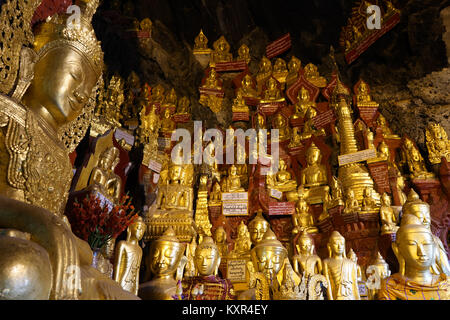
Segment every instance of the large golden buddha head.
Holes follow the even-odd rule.
[[[58,130],[68,123],[74,120],[83,113],[83,109],[86,105],[95,103],[96,85],[101,77],[103,66],[103,52],[91,24],[92,18],[99,4],[98,0],[79,0],[75,2],[81,9],[81,17],[78,22],[67,15],[55,15],[36,27],[34,32],[35,36],[34,49],[38,55],[34,68],[34,77],[23,99],[24,104],[43,117],[49,125]]]
[[[170,226],[161,237],[152,243],[151,254],[149,258],[151,259],[150,266],[151,271],[158,277],[168,277],[172,276],[175,272],[178,266],[184,251],[184,246],[177,238],[173,229]]]
[[[320,149],[316,146],[314,142],[313,142],[308,149],[306,153],[306,158],[308,165],[320,164],[321,160],[321,153]]]
[[[417,193],[412,189],[408,195],[407,201],[403,204],[403,215],[407,215],[409,214],[415,216],[419,219],[420,223],[424,225],[425,227],[430,228],[431,224],[430,209],[430,205],[427,203],[422,201]]]
[[[210,237],[205,237],[202,243],[197,246],[194,257],[194,261],[196,269],[200,276],[208,276],[216,274],[221,260],[219,250],[213,239]]]
[[[258,272],[262,272],[268,279],[274,279],[279,272],[282,268],[287,257],[287,249],[283,246],[281,242],[277,240],[276,236],[270,228],[264,235],[263,240],[252,249],[251,253],[254,265],[256,266]]]
[[[250,237],[253,245],[256,245],[261,242],[265,234],[269,228],[269,224],[264,218],[262,215],[262,211],[259,211],[253,220],[249,222],[248,226],[250,234]]]

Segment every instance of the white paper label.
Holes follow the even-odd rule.
[[[276,199],[280,200],[282,197],[283,193],[275,189],[270,189],[270,196]]]

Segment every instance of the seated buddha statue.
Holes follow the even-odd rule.
[[[377,102],[373,101],[369,93],[369,89],[367,84],[363,81],[361,81],[361,82],[357,89],[357,95],[356,93],[357,101],[357,106],[364,106],[369,107],[367,106],[374,107],[378,107],[379,105]]]
[[[293,84],[297,79],[298,78],[298,74],[301,68],[301,61],[297,58],[294,56],[293,55],[289,63],[288,64],[288,68],[289,72],[287,76],[286,81],[287,86],[289,86]]]
[[[286,63],[282,58],[277,58],[274,64],[273,69],[273,77],[279,82],[283,84],[286,82],[286,78],[288,74],[288,71]]]
[[[364,189],[363,194],[362,207],[362,211],[371,211],[376,210],[377,205],[376,201],[373,197],[373,188],[369,187],[368,187]]]
[[[288,148],[295,148],[303,146],[301,136],[300,128],[298,127],[294,127],[292,131],[292,134],[290,142],[288,146]]]
[[[262,94],[261,103],[266,103],[281,102],[285,101],[285,98],[284,98],[278,82],[275,78],[271,77],[267,80],[266,84],[266,88]]]
[[[177,102],[178,100],[176,92],[174,88],[172,88],[168,95],[165,96],[164,101],[164,106],[167,107],[173,107],[177,105]]]
[[[175,274],[179,265],[185,249],[185,245],[180,243],[173,230],[170,226],[162,236],[155,240],[151,244],[150,255],[148,256],[150,268],[153,275],[153,279],[140,285],[138,295],[144,300],[172,300],[176,292],[177,282],[175,279]]]
[[[158,103],[162,103],[164,102],[164,98],[165,88],[160,84],[159,84],[155,86],[152,91],[151,101],[153,104]]]
[[[236,113],[240,112],[247,113],[249,112],[249,108],[246,104],[246,102],[242,94],[242,91],[238,91],[237,95],[233,102],[232,108],[232,112]]]
[[[80,8],[81,20],[78,28],[70,28],[66,23],[67,15],[58,14],[38,22],[32,31],[31,18],[40,2],[27,3],[25,15],[18,3],[14,1],[2,6],[2,18],[8,12],[10,21],[2,21],[10,26],[11,37],[2,37],[2,49],[1,55],[3,75],[0,85],[0,152],[3,160],[0,164],[0,224],[2,228],[16,230],[15,236],[0,236],[0,290],[3,299],[49,299],[53,300],[72,299],[137,299],[134,295],[122,289],[118,283],[91,267],[93,255],[88,243],[76,237],[71,230],[67,217],[63,215],[73,174],[69,155],[84,137],[91,121],[103,67],[103,52],[91,24],[92,18],[98,6],[98,1],[74,1]],[[29,238],[20,238],[17,234],[28,234]]]
[[[222,90],[222,88],[221,83],[219,79],[216,71],[215,68],[211,68],[208,77],[207,77],[203,86],[205,88],[220,90]]]
[[[197,276],[184,278],[182,281],[183,292],[185,296],[185,300],[234,300],[235,298],[234,290],[230,280],[220,278],[217,274],[221,259],[220,253],[218,248],[211,237],[205,237],[203,241],[197,247],[195,251],[194,260],[195,267],[197,272]],[[203,288],[202,292],[199,296],[195,289],[201,286]]]
[[[176,123],[172,120],[172,116],[170,108],[165,108],[164,111],[163,117],[161,121],[161,131],[164,133],[172,133],[176,128]]]
[[[399,139],[401,138],[397,135],[393,134],[392,130],[389,127],[385,118],[381,113],[376,120],[377,126],[381,128],[383,137],[389,139]]]
[[[344,214],[348,214],[357,212],[361,211],[361,208],[353,190],[351,189],[350,188],[347,192],[345,202],[345,207],[343,212]]]
[[[258,87],[258,92],[261,92],[263,84],[271,77],[273,68],[271,62],[267,57],[263,56],[261,60],[259,65],[259,69],[256,75],[256,79]]]
[[[112,200],[113,203],[119,203],[120,197],[122,190],[122,180],[118,175],[113,172],[120,160],[119,157],[119,150],[115,147],[111,147],[104,150],[100,156],[97,166],[92,170],[91,174],[89,179],[88,186],[92,186],[96,190],[97,190],[101,193],[106,197]]]
[[[307,277],[317,274],[322,274],[323,267],[322,262],[319,256],[314,253],[314,242],[311,236],[307,231],[303,231],[299,238],[298,238],[296,247],[298,253],[292,257],[294,271],[298,274]]]
[[[297,100],[298,100],[294,107],[295,108],[295,112],[291,117],[291,119],[295,119],[304,118],[309,108],[317,108],[317,106],[315,102],[311,100],[309,91],[304,87],[302,86],[299,91],[298,93]]]
[[[342,187],[340,180],[336,177],[334,176],[332,177],[331,188],[331,194],[332,206],[344,205],[343,198],[344,198],[343,194]]]
[[[391,206],[391,200],[388,194],[384,193],[382,196],[381,200],[380,217],[382,226],[381,229],[381,235],[387,234],[391,234],[396,233],[398,229],[397,224],[397,219],[393,210]]]
[[[214,236],[214,240],[217,246],[222,260],[226,259],[228,257],[229,251],[228,243],[227,238],[227,234],[225,230],[222,226],[219,226],[215,231]]]
[[[327,279],[329,284],[328,289],[328,300],[360,300],[358,285],[358,279],[357,264],[346,257],[345,248],[345,239],[338,231],[333,231],[329,239],[327,246],[329,254],[329,257],[323,261],[323,274]]]
[[[305,232],[310,233],[318,233],[318,229],[315,225],[313,216],[311,212],[308,204],[304,198],[304,193],[299,191],[299,198],[296,204],[296,212],[292,216],[292,220],[294,228],[293,227],[292,233],[295,237],[296,234]]]
[[[250,234],[247,227],[243,221],[242,220],[237,229],[238,233],[237,237],[235,241],[234,248],[230,255],[233,257],[242,257],[249,256],[252,243],[251,244]]]
[[[432,272],[432,267],[436,260],[437,246],[433,238],[433,235],[429,228],[420,223],[419,219],[412,215],[407,214],[402,218],[402,222],[397,234],[395,242],[391,245],[396,256],[400,266],[399,272],[383,280],[378,295],[378,300],[449,300],[449,284],[446,274],[434,275]]]
[[[216,63],[227,62],[231,62],[233,59],[232,54],[228,51],[230,51],[230,46],[223,35],[213,44],[214,51],[211,54],[211,62],[215,64]]]
[[[322,157],[320,149],[313,142],[310,146],[306,152],[306,157],[307,167],[302,171],[301,176],[301,180],[300,184],[305,188],[306,194],[305,198],[308,204],[316,204],[323,203],[324,195],[329,192],[328,180],[327,175],[327,170],[325,165],[321,163],[321,157]]]
[[[253,219],[249,222],[248,227],[250,234],[250,238],[252,242],[252,245],[255,246],[262,241],[263,238],[265,233],[270,229],[270,225],[268,221],[264,218],[262,214],[262,210],[259,210],[256,215],[254,219]]]
[[[272,176],[272,179],[267,179],[268,187],[274,189],[287,195],[290,191],[295,193],[297,187],[297,183],[295,179],[292,179],[292,175],[287,169],[287,165],[284,159],[279,159],[279,164],[277,173]]]
[[[238,56],[237,60],[240,61],[245,61],[247,64],[250,63],[251,59],[250,51],[249,47],[245,44],[242,44],[238,50]]]
[[[450,162],[450,141],[447,134],[442,126],[436,123],[431,123],[427,126],[426,135],[426,143],[429,155],[428,157],[431,164],[437,164],[441,163],[441,158],[446,158],[446,160]]]
[[[176,112],[176,114],[181,114],[179,115],[185,114],[189,114],[190,112],[190,101],[188,97],[187,96],[183,96],[178,102],[178,106]]]
[[[241,182],[240,178],[237,174],[237,169],[235,165],[231,165],[228,171],[228,176],[222,179],[221,186],[222,191],[228,193],[245,192],[245,189],[241,187]]]
[[[207,38],[201,29],[199,33],[195,39],[194,40],[194,54],[206,54],[210,53],[211,50],[208,47],[208,40]]]
[[[253,85],[253,80],[251,75],[249,74],[248,74],[244,76],[241,82],[241,86],[238,90],[238,94],[239,92],[241,93],[243,97],[252,98],[258,98],[258,94],[256,90]]]
[[[303,141],[304,140],[311,138],[314,134],[314,136],[324,136],[326,135],[325,130],[324,128],[316,129],[315,126],[314,119],[317,115],[317,109],[312,107],[310,107],[306,112],[305,117],[305,121],[303,131],[301,135]]]
[[[413,179],[428,179],[436,177],[434,174],[428,171],[425,165],[425,162],[417,147],[414,144],[408,137],[406,139],[402,147],[403,159],[406,163],[410,173],[410,177]]]
[[[119,242],[115,249],[114,276],[114,280],[120,284],[124,290],[126,290],[137,295],[139,287],[139,272],[143,253],[141,248],[139,242],[143,237],[146,229],[146,225],[141,217],[138,217],[127,229],[127,239]]]
[[[157,134],[161,126],[161,121],[159,116],[156,112],[156,107],[157,106],[153,105],[150,107],[150,111],[147,115],[145,107],[141,110],[140,115],[140,119],[141,123],[140,128],[140,133],[142,137],[148,138]],[[147,140],[149,139],[144,139]]]
[[[428,203],[421,201],[417,193],[412,188],[403,207],[403,216],[410,215],[414,216],[419,219],[419,222],[423,225],[431,232],[431,225],[430,206]],[[432,234],[433,240],[436,246],[436,251],[435,260],[432,266],[432,273],[436,275],[443,274],[450,276],[450,268],[449,263],[445,249],[440,238]]]
[[[222,201],[221,196],[222,192],[221,189],[220,182],[217,181],[213,186],[213,188],[209,196],[209,201],[208,205],[210,206],[221,205]]]
[[[311,83],[317,87],[322,88],[327,86],[327,82],[326,79],[319,74],[317,66],[311,63],[310,63],[305,66],[304,71],[305,78]]]
[[[273,121],[273,129],[278,129],[279,131],[279,141],[285,141],[290,139],[291,137],[291,129],[289,125],[288,124],[287,118],[284,117],[281,113],[277,113]]]

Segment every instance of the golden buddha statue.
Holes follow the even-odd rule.
[[[161,131],[164,133],[172,133],[176,128],[176,123],[172,120],[172,116],[170,108],[165,108],[167,109],[164,109],[163,119],[161,121]]]
[[[401,138],[397,135],[393,134],[392,130],[389,127],[385,118],[381,113],[376,120],[377,126],[381,128],[383,137],[389,139],[399,139]]]
[[[152,105],[150,108],[150,112],[146,115],[146,108],[143,108],[140,113],[140,119],[141,123],[139,131],[140,131],[140,138],[142,142],[146,143],[150,143],[150,138],[156,139],[158,133],[161,126],[161,121],[159,116],[156,112],[156,106]]]
[[[209,54],[211,51],[212,50],[208,48],[208,40],[207,38],[201,29],[199,34],[197,36],[194,41],[194,49],[193,53],[196,54]]]
[[[306,113],[305,116],[305,121],[303,131],[301,135],[302,140],[310,139],[313,135],[316,136],[325,136],[325,130],[324,128],[316,129],[315,126],[314,119],[317,115],[317,110],[314,108],[309,108]]]
[[[332,206],[344,205],[343,198],[343,196],[342,185],[340,181],[337,177],[333,176],[332,178],[331,187],[331,194]]]
[[[172,88],[168,95],[164,97],[164,102],[163,106],[166,107],[174,107],[178,104],[177,103],[178,100],[176,92],[174,88]]]
[[[221,36],[213,45],[214,50],[211,54],[211,63],[216,64],[214,63],[229,62],[233,61],[233,59],[232,54],[228,51],[230,51],[230,46],[228,42],[226,40],[224,36]]]
[[[318,230],[314,222],[314,218],[311,212],[310,213],[310,208],[307,202],[304,198],[304,193],[299,191],[299,199],[296,204],[296,212],[292,216],[292,222],[294,227],[292,233],[294,236],[299,233],[307,232],[308,233],[318,233]]]
[[[191,242],[186,245],[185,253],[184,257],[182,257],[179,268],[178,269],[179,271],[184,259],[184,261],[186,261],[183,272],[183,277],[193,277],[195,276],[197,271],[196,271],[194,259],[196,249],[198,244],[197,243],[196,237],[193,237]],[[178,276],[178,272],[177,270],[177,274]]]
[[[145,300],[172,300],[176,292],[177,282],[175,279],[175,274],[179,265],[185,249],[185,245],[180,243],[173,230],[170,226],[160,238],[152,242],[150,251],[149,260],[150,269],[154,276],[151,281],[141,284],[139,288],[139,297]]]
[[[213,188],[210,194],[209,202],[208,205],[210,206],[214,206],[221,205],[222,201],[221,196],[222,193],[220,183],[218,180],[213,186]]]
[[[204,236],[211,236],[211,229],[212,225],[209,219],[208,204],[208,191],[207,187],[208,177],[207,175],[200,175],[200,184],[197,195],[197,202],[195,212],[195,223],[197,227],[197,232],[199,236],[199,243],[201,243]]]
[[[185,114],[190,114],[190,101],[188,97],[184,96],[178,102],[178,107],[176,111],[176,114],[184,115]]]
[[[369,89],[367,83],[363,81],[362,80],[360,84],[357,88],[357,95],[356,93],[357,101],[357,106],[372,107],[378,107],[379,105],[377,102],[373,101],[369,93]]]
[[[378,294],[380,300],[449,300],[449,283],[445,274],[435,275],[431,272],[432,267],[436,260],[437,247],[430,229],[420,223],[417,217],[407,214],[402,219],[402,224],[397,232],[396,241],[392,244],[392,248],[398,260],[400,267],[399,272],[383,280],[381,284],[381,288]]]
[[[428,157],[431,164],[437,164],[441,163],[441,158],[446,158],[446,160],[450,162],[450,141],[447,134],[442,126],[436,123],[431,123],[427,126],[426,133],[426,143],[429,155]]]
[[[241,82],[241,86],[238,90],[238,94],[241,93],[243,97],[254,98],[258,98],[258,94],[256,90],[253,87],[253,80],[251,75],[249,74],[248,74],[244,76]]]
[[[111,147],[104,150],[100,156],[96,167],[92,171],[89,179],[88,186],[93,186],[94,190],[98,191],[113,202],[117,204],[119,201],[122,190],[122,183],[121,179],[118,175],[113,172],[120,160],[119,155],[119,150],[115,147]]]
[[[242,94],[242,91],[238,91],[237,95],[233,102],[232,108],[232,112],[235,113],[241,112],[244,113],[249,113],[249,108],[246,104],[246,102]]]
[[[305,198],[308,204],[316,204],[323,203],[324,195],[329,192],[328,180],[327,175],[327,170],[325,165],[321,163],[321,157],[322,157],[320,149],[313,142],[310,146],[306,152],[307,167],[302,171],[301,176],[301,180],[300,184],[305,188],[306,193]]]
[[[289,72],[287,68],[286,62],[281,58],[277,58],[274,64],[273,69],[273,76],[276,80],[282,84],[283,84],[286,82],[286,78]]]
[[[269,188],[274,189],[278,191],[286,194],[290,192],[295,192],[297,187],[297,183],[295,179],[292,179],[291,173],[287,169],[287,165],[284,159],[279,159],[278,169],[277,173],[272,176],[268,175],[267,183]]]
[[[304,87],[302,86],[299,91],[298,93],[297,100],[298,100],[294,107],[295,109],[295,113],[290,118],[295,120],[300,118],[304,118],[309,108],[314,108],[316,110],[317,106],[315,102],[311,100],[309,91]]]
[[[282,102],[286,100],[283,96],[282,92],[278,85],[279,85],[278,81],[275,78],[271,77],[267,80],[266,85],[266,91],[265,89],[262,95],[261,103]]]
[[[367,283],[368,291],[368,296],[369,300],[378,300],[379,298],[378,294],[381,287],[381,281],[387,278],[392,274],[389,268],[389,264],[385,261],[380,252],[377,252],[377,256],[375,260],[367,267],[366,272]],[[375,280],[375,283],[370,281]]]
[[[288,148],[294,148],[301,147],[303,146],[301,137],[300,128],[298,127],[294,127],[293,129],[291,138]]]
[[[211,69],[207,78],[203,86],[205,88],[220,90],[222,90],[222,87],[218,78],[217,72],[216,72],[215,68],[211,68]]]
[[[322,88],[326,87],[327,86],[327,82],[325,78],[320,76],[317,66],[311,63],[310,63],[305,66],[304,71],[305,78],[311,83],[317,87]]]
[[[143,238],[146,229],[146,225],[141,217],[139,217],[127,228],[127,237],[126,241],[120,241],[115,250],[114,275],[114,280],[120,284],[124,290],[126,290],[137,295],[139,287],[139,273],[142,257],[142,250],[138,242]]]
[[[238,50],[238,61],[244,61],[248,64],[250,63],[251,59],[250,51],[249,47],[245,44],[242,44]]]
[[[412,188],[407,200],[403,206],[403,217],[407,215],[412,215],[419,219],[419,223],[423,224],[431,233],[431,225],[430,206],[428,203],[421,201],[417,193]],[[433,240],[436,246],[436,251],[435,260],[432,266],[432,273],[436,275],[443,274],[450,276],[450,267],[446,251],[443,245],[441,240],[433,234],[432,235]],[[402,219],[402,225],[403,223],[403,218]]]
[[[298,242],[296,246],[298,254],[293,256],[293,267],[295,272],[300,275],[307,277],[317,274],[322,274],[323,267],[322,262],[319,256],[314,253],[314,248],[315,248],[313,240],[310,234],[306,230],[302,232],[302,233],[298,239]]]
[[[250,238],[250,234],[247,227],[243,221],[239,224],[237,231],[238,231],[237,239],[236,237],[234,248],[230,255],[233,257],[242,257],[249,256],[252,243]]]
[[[160,84],[159,84],[155,86],[152,91],[151,102],[154,103],[163,103],[164,99],[165,88]]]
[[[271,77],[272,73],[272,64],[270,60],[267,57],[263,56],[260,62],[259,67],[258,73],[256,75],[256,79],[258,86],[258,92],[261,92],[263,84]]]
[[[222,179],[221,186],[222,192],[230,193],[245,192],[245,189],[241,187],[241,182],[240,178],[237,174],[237,167],[233,164],[228,170],[228,176]]]
[[[254,219],[253,219],[249,222],[248,227],[250,234],[250,238],[252,242],[252,245],[255,246],[261,242],[264,236],[264,235],[270,228],[269,222],[265,219],[264,218],[262,214],[262,210],[259,210],[256,215]]]
[[[391,234],[396,233],[398,229],[397,224],[397,219],[393,210],[391,206],[391,200],[388,194],[384,193],[382,196],[381,200],[380,217],[382,226],[381,229],[381,235],[387,234]]]
[[[8,33],[0,35],[3,50],[1,54],[3,75],[0,85],[0,114],[2,119],[0,141],[2,156],[0,186],[0,226],[30,235],[29,240],[12,237],[1,237],[0,242],[8,241],[8,250],[1,250],[0,262],[6,261],[1,270],[0,290],[4,299],[16,298],[27,299],[31,297],[56,300],[65,299],[137,299],[134,295],[123,290],[119,284],[103,275],[92,267],[92,252],[87,244],[72,233],[68,220],[63,214],[73,173],[69,155],[83,138],[92,118],[98,88],[102,87],[103,52],[91,24],[92,17],[99,5],[98,1],[74,1],[81,9],[80,26],[76,28],[66,24],[67,15],[61,14],[50,17],[36,27],[33,34],[31,27],[31,19],[40,1],[26,2],[16,0],[3,5],[1,14],[2,28],[8,28]],[[13,270],[20,266],[21,273],[13,275],[7,270]],[[33,273],[37,267],[47,275]],[[21,283],[20,287],[11,287],[12,282]],[[40,289],[39,297],[34,296]]]
[[[374,191],[372,187],[366,187],[363,192],[362,209],[362,211],[373,211],[377,209],[377,203],[373,196],[373,193]]]
[[[329,283],[328,292],[328,300],[360,300],[358,284],[357,264],[353,261],[347,258],[346,259],[345,246],[345,239],[338,231],[333,231],[329,239],[327,246],[329,254],[329,257],[323,261],[323,272]]]
[[[288,64],[288,68],[289,72],[287,76],[286,81],[287,86],[289,86],[293,84],[297,79],[298,78],[298,74],[301,68],[301,61],[297,58],[294,56],[293,55],[289,63]]]
[[[225,230],[222,226],[219,226],[215,231],[214,236],[214,240],[218,248],[222,260],[226,259],[228,256],[229,249],[228,247],[227,234]]]
[[[358,258],[356,254],[352,248],[351,248],[347,255],[347,258],[353,261],[357,266],[357,278],[358,282],[362,282],[362,273],[361,268],[358,264]]]
[[[277,113],[273,121],[273,129],[278,129],[279,131],[279,141],[283,141],[290,140],[291,136],[291,129],[289,125],[288,124],[288,120],[281,113]]]
[[[406,138],[404,143],[402,147],[403,161],[406,162],[408,168],[410,173],[410,177],[413,179],[431,179],[435,177],[434,173],[428,172],[427,168],[426,168],[424,160],[418,149],[409,138]]]
[[[355,192],[351,189],[349,189],[346,194],[345,205],[344,211],[343,212],[344,214],[348,214],[355,213],[361,211],[361,208],[357,199],[356,200]]]

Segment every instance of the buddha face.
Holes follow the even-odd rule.
[[[328,249],[330,250],[332,255],[336,256],[340,256],[344,255],[345,251],[345,239],[342,237],[331,237],[328,244]]]
[[[307,151],[309,151],[307,154],[307,163],[310,165],[316,164],[319,162],[320,158],[320,150],[315,148],[311,148]]]
[[[182,250],[181,246],[177,243],[169,241],[154,241],[154,248],[152,254],[151,266],[151,270],[155,275],[160,276],[168,276],[173,274],[178,266],[179,261],[181,256]]]
[[[310,98],[308,90],[306,90],[303,86],[299,92],[298,97],[298,99],[301,101],[309,101]]]
[[[237,173],[237,169],[234,165],[230,167],[230,174],[231,176],[235,176]]]
[[[382,205],[388,207],[390,207],[391,203],[391,201],[389,195],[386,193],[384,193],[381,200],[382,200]]]
[[[272,78],[270,80],[269,78],[268,85],[268,89],[271,90],[275,90],[276,88],[276,80]]]
[[[220,227],[216,230],[215,237],[215,242],[218,243],[224,243],[226,240],[226,234],[225,230],[221,227]]]
[[[164,112],[164,118],[169,119],[171,115],[170,109],[168,108],[166,108]]]
[[[199,275],[204,276],[209,276],[214,274],[217,264],[219,257],[219,253],[217,249],[211,246],[207,246],[203,247],[200,244],[195,251],[194,262]]]
[[[299,60],[297,58],[293,57],[292,58],[290,61],[288,66],[290,71],[298,71],[298,70],[300,66]]]
[[[274,66],[274,71],[279,71],[277,72],[285,71],[286,69],[286,65],[284,61],[285,60],[279,59],[277,59]]]
[[[243,79],[242,83],[243,87],[247,88],[251,88],[252,86],[252,80],[250,76],[248,75],[246,75]]]
[[[260,114],[258,114],[257,117],[257,121],[260,128],[264,128],[265,126],[265,121],[264,117]]]
[[[46,53],[36,64],[34,70],[35,74],[29,89],[24,97],[24,103],[33,109],[40,110],[45,109],[45,112],[41,113],[46,120],[52,125],[57,128],[75,119],[88,101],[98,78],[96,74],[89,64],[88,59],[71,46],[67,45],[52,49]]]
[[[250,237],[253,244],[255,245],[261,242],[268,228],[267,223],[263,221],[259,221],[255,222],[249,226]]]
[[[132,237],[134,237],[139,241],[143,238],[145,231],[146,227],[145,223],[138,221],[129,226]]]
[[[441,132],[439,125],[431,125],[430,128],[430,130],[435,138],[435,139],[440,140],[443,138]]]
[[[282,171],[286,170],[287,166],[284,160],[282,159],[280,159],[279,162],[279,167],[280,171]]]
[[[362,82],[359,88],[360,95],[361,94],[367,94],[368,91],[367,86],[365,82]]]
[[[178,181],[181,179],[182,167],[178,165],[174,165],[169,168],[169,175],[171,180],[174,181]]]
[[[396,233],[399,237],[396,242],[397,252],[405,261],[407,269],[411,269],[420,271],[429,270],[435,259],[435,244],[431,232],[420,226],[410,225],[400,232]]]
[[[286,257],[286,253],[284,249],[280,247],[270,246],[263,246],[255,249],[257,266],[257,271],[261,272],[269,279],[273,279],[278,273],[281,269],[284,261]]]
[[[370,188],[366,188],[364,191],[364,196],[368,198],[370,198],[372,195],[372,189]]]
[[[308,237],[300,237],[298,244],[299,245],[299,249],[301,254],[307,254],[311,252],[312,250],[313,242],[312,244],[312,239]]]

